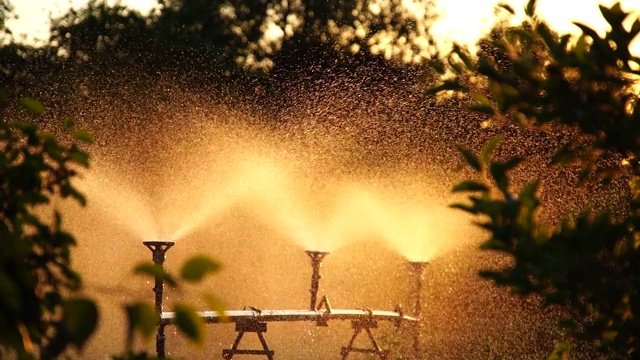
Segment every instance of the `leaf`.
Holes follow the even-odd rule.
[[[486,106],[491,107],[492,105],[491,103],[486,96],[479,94],[476,93],[471,95],[472,98],[477,104]]]
[[[3,297],[2,301],[3,303],[3,311],[6,311],[8,313],[15,312],[19,312],[21,308],[22,304],[19,300],[20,298],[18,284],[13,279],[3,272],[0,275],[0,293]],[[4,230],[2,233],[5,234]]]
[[[8,89],[2,86],[0,86],[0,109],[4,109],[8,104],[9,100],[9,93]]]
[[[474,64],[471,58],[466,50],[458,45],[459,44],[454,44],[453,49],[452,51],[457,55],[464,64],[467,69],[471,69],[474,68]]]
[[[461,146],[457,145],[456,146],[457,150],[462,154],[468,164],[478,172],[482,171],[482,165],[480,161],[477,156],[476,156],[469,150]]]
[[[445,74],[446,70],[444,64],[438,58],[437,60],[433,60],[429,61],[428,65],[433,69],[439,74]]]
[[[134,269],[134,274],[149,275],[162,281],[170,286],[177,286],[176,282],[171,275],[166,272],[162,266],[156,264],[150,263],[142,263],[137,265]]]
[[[473,191],[489,191],[488,187],[482,183],[476,181],[470,180],[466,180],[458,184],[453,187],[452,192]]]
[[[508,249],[508,245],[503,242],[499,240],[495,239],[492,238],[482,243],[480,247],[481,250],[495,250],[504,251]]]
[[[159,320],[158,315],[151,304],[144,302],[136,302],[138,303],[128,304],[125,308],[129,322],[129,326],[133,329],[138,330],[145,339],[150,338],[155,332]]]
[[[571,354],[571,346],[567,343],[562,342],[564,343],[560,343],[556,344],[553,350],[548,359],[549,360],[563,360],[570,359],[571,357],[570,352]]]
[[[532,17],[535,15],[536,9],[536,0],[529,0],[527,4],[526,3],[525,13],[527,16]]]
[[[221,300],[214,296],[208,293],[204,293],[203,297],[206,303],[210,310],[217,311],[221,322],[228,322],[229,319],[225,312],[226,309],[224,305]]]
[[[75,125],[75,121],[73,118],[69,117],[65,117],[63,121],[63,126],[64,130],[69,130]]]
[[[581,29],[583,33],[592,38],[593,40],[600,39],[600,37],[595,30],[594,30],[588,26],[578,22],[573,22],[573,24],[577,26]]]
[[[219,263],[206,256],[200,255],[196,255],[191,258],[182,266],[181,273],[181,278],[186,281],[190,281],[193,282],[201,280],[206,274],[218,271],[221,267]]]
[[[479,213],[478,209],[474,206],[468,204],[460,203],[454,203],[448,206],[450,207],[450,208],[462,210],[469,213],[473,214],[477,214]]]
[[[87,202],[86,198],[82,193],[75,189],[75,188],[72,187],[71,186],[69,195],[74,199],[82,206],[86,206]]]
[[[473,111],[490,115],[494,115],[494,110],[492,106],[489,106],[477,104],[475,105],[468,106],[469,110]]]
[[[505,168],[506,171],[510,170],[514,168],[525,160],[523,157],[519,156],[514,156],[506,161],[504,164]]]
[[[500,73],[488,59],[483,57],[478,62],[477,68],[477,72],[488,77],[491,80],[501,83],[505,81],[505,76]]]
[[[611,8],[607,8],[607,7],[603,5],[599,5],[600,12],[607,22],[613,27],[620,26],[623,22],[627,15],[623,11],[619,3],[615,3]]]
[[[95,303],[88,299],[78,298],[65,301],[63,308],[63,321],[65,328],[68,333],[70,341],[78,348],[82,348],[96,329],[98,321],[98,309]]]
[[[19,100],[19,104],[25,109],[36,115],[41,115],[46,107],[38,100],[31,98],[27,97]]]
[[[480,94],[473,94],[471,95],[472,99],[477,103],[469,107],[473,111],[485,113],[490,115],[494,115],[494,110],[492,105],[490,101],[484,96]]]
[[[496,149],[499,144],[503,139],[503,135],[496,135],[489,139],[483,148],[481,158],[483,163],[488,163],[494,150]]]
[[[578,39],[574,47],[574,51],[576,56],[577,56],[578,60],[584,61],[585,58],[587,54],[587,50],[588,46],[585,34],[582,34]]]
[[[70,160],[87,168],[89,167],[89,154],[85,152],[81,151],[73,151],[69,153],[69,158]]]
[[[550,28],[544,23],[539,23],[536,30],[552,53],[555,55],[555,58],[558,58],[562,56],[562,50],[556,41],[556,37]]]
[[[489,170],[498,188],[504,193],[506,193],[508,189],[509,180],[506,174],[506,168],[504,163],[500,162],[495,162],[490,165]]]
[[[578,177],[578,184],[580,185],[584,185],[585,181],[588,179],[591,174],[591,168],[587,167],[585,167],[579,172]]]
[[[505,3],[500,3],[499,5],[498,3],[498,8],[501,8],[505,10],[511,14],[511,15],[515,15],[515,10],[509,5]]]
[[[89,132],[85,130],[77,130],[73,135],[74,139],[89,144],[95,143],[95,139],[94,135]]]
[[[192,341],[200,345],[203,342],[204,332],[204,324],[202,319],[193,308],[185,304],[177,303],[174,310],[176,315],[175,322],[178,329]]]
[[[454,80],[446,80],[441,84],[427,90],[427,94],[432,95],[437,94],[443,91],[455,90],[459,90],[464,88],[464,87]]]
[[[571,145],[568,143],[560,147],[553,155],[551,159],[551,164],[558,165],[567,165],[572,163],[576,161],[577,157],[576,153],[571,149]]]
[[[529,183],[523,188],[518,197],[522,200],[528,199],[532,199],[534,198],[539,186],[539,181],[537,180]]]

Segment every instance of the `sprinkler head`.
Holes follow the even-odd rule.
[[[316,259],[322,260],[325,256],[329,254],[329,252],[318,251],[314,250],[305,250],[305,253],[313,259],[315,260]]]
[[[146,241],[142,243],[153,252],[153,259],[154,263],[163,263],[165,259],[165,254],[167,250],[173,246],[176,243],[172,241]]]

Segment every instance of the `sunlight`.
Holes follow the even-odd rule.
[[[457,0],[435,0],[436,12],[440,14],[440,19],[430,28],[436,38],[438,45],[446,49],[453,41],[472,47],[479,38],[489,32],[496,18],[495,7],[500,3],[506,3],[512,6],[521,18],[527,0],[485,0],[479,1]],[[49,16],[60,16],[71,8],[80,8],[87,0],[34,0],[28,2],[22,1],[13,3],[19,18],[7,21],[7,27],[11,29],[19,42],[39,44],[48,38]],[[579,30],[572,22],[581,22],[589,25],[601,33],[608,26],[598,11],[598,4],[609,6],[616,2],[615,0],[593,0],[567,1],[539,0],[537,7],[539,16],[549,22],[553,29],[561,33],[575,33]],[[157,6],[157,0],[123,0],[122,3],[144,14],[148,13]],[[416,18],[420,18],[425,12],[423,1],[403,0],[403,6],[416,14]],[[266,38],[271,39],[284,36],[283,30],[273,24],[268,24]],[[640,2],[632,0],[623,0],[619,2],[625,10],[634,10],[640,15]],[[373,14],[382,12],[378,2],[371,2],[369,9]],[[632,52],[640,55],[640,40],[636,39],[632,44]],[[378,53],[385,54],[385,50],[377,49]],[[384,44],[382,40],[377,48]]]

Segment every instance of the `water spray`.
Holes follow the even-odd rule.
[[[163,265],[166,258],[166,252],[176,243],[169,241],[147,241],[142,243],[152,252],[152,259],[155,265],[157,265],[163,270]],[[155,294],[155,298],[154,307],[161,320],[163,310],[163,300],[164,282],[160,276],[156,275],[153,290]],[[158,358],[162,359],[165,358],[165,341],[166,337],[164,332],[165,324],[161,321],[157,329],[156,344],[156,351]]]
[[[421,349],[420,337],[423,323],[422,318],[422,293],[424,281],[425,268],[429,263],[426,261],[410,261],[411,272],[414,277],[415,284],[414,287],[414,306],[413,315],[417,320],[413,341],[412,349],[416,359],[420,359]]]
[[[321,277],[320,272],[320,268],[324,257],[330,253],[328,252],[314,251],[310,250],[306,250],[307,255],[310,257],[313,270],[312,275],[310,292],[311,296],[310,305],[310,310],[314,311],[317,310],[317,295],[319,288],[319,282]]]

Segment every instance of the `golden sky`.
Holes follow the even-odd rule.
[[[468,44],[473,44],[480,37],[491,29],[495,6],[500,3],[506,3],[512,6],[521,17],[527,0],[438,0],[441,13],[441,21],[436,24],[433,31],[438,34],[442,34],[442,39],[451,39]],[[561,33],[577,33],[579,29],[571,22],[579,22],[587,24],[600,31],[604,31],[608,25],[599,12],[598,4],[603,4],[609,6],[617,2],[613,0],[537,0],[537,14],[551,25],[557,31]],[[631,10],[640,15],[640,0],[621,0],[620,2],[624,10]],[[640,55],[640,38],[631,46],[636,49],[635,53]]]
[[[501,2],[509,3],[517,11],[521,13],[526,0],[436,0],[441,13],[441,20],[434,26],[433,30],[439,40],[444,43],[452,40],[468,44],[472,44],[490,29],[494,15],[494,6]],[[605,30],[606,24],[598,9],[598,2],[609,6],[616,0],[538,0],[538,14],[550,23],[554,29],[562,33],[578,31],[576,27],[572,25],[572,21],[584,22],[599,30]],[[48,14],[59,15],[68,10],[69,6],[80,7],[87,0],[43,0],[17,1],[12,1],[19,16],[19,20],[11,21],[7,25],[17,34],[24,34],[26,41],[34,41],[46,39],[48,30]],[[132,8],[147,12],[156,4],[156,0],[121,0]],[[620,0],[624,9],[640,12],[640,0]],[[640,54],[640,38],[633,46],[636,54]],[[404,0],[410,2],[413,0]]]

